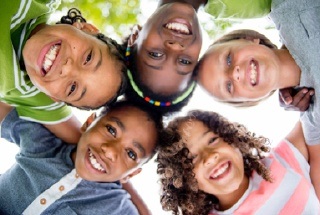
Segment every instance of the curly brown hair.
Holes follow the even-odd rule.
[[[237,123],[232,123],[222,116],[215,112],[195,110],[188,113],[187,116],[177,118],[170,122],[166,130],[168,137],[166,144],[161,146],[156,160],[158,163],[157,172],[160,176],[160,180],[162,187],[161,200],[162,208],[167,211],[171,210],[173,214],[184,214],[188,215],[195,214],[199,215],[206,214],[215,206],[219,204],[219,200],[213,195],[204,192],[198,189],[198,184],[193,171],[194,166],[191,155],[184,141],[178,131],[179,126],[183,123],[190,121],[198,121],[202,122],[212,131],[229,144],[239,149],[243,157],[245,176],[250,177],[253,171],[256,171],[261,177],[267,181],[272,182],[270,172],[267,168],[261,161],[270,149],[270,144],[268,139],[261,136],[257,136],[253,133],[248,131],[245,126]]]

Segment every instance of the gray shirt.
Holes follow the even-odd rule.
[[[70,157],[71,153],[75,149],[75,145],[68,145],[56,137],[42,125],[37,123],[23,120],[19,118],[15,110],[12,110],[3,121],[1,125],[1,136],[11,142],[15,143],[20,147],[20,151],[16,156],[16,163],[10,169],[0,176],[0,214],[50,214],[68,215],[77,214],[92,214],[96,215],[100,214],[129,215],[138,214],[137,210],[130,199],[130,195],[124,190],[119,182],[109,183],[102,183],[86,181],[78,177],[74,170],[74,165]],[[29,211],[25,211],[28,207]]]
[[[280,33],[280,37],[301,70],[300,86],[311,87],[315,88],[315,94],[313,103],[306,112],[301,113],[300,119],[302,123],[303,130],[306,141],[308,145],[320,144],[320,103],[319,99],[320,95],[320,0],[273,0],[270,16]]]

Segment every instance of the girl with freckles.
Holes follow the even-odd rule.
[[[308,154],[302,132],[300,123],[274,148],[270,148],[268,139],[250,132],[243,125],[231,122],[215,112],[203,111],[191,111],[187,116],[174,119],[167,127],[169,137],[166,146],[161,148],[157,156],[158,167],[157,171],[162,185],[161,196],[161,203],[164,210],[170,211],[174,214],[284,214],[320,214],[320,205],[310,180],[308,158]]]

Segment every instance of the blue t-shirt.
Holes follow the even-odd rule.
[[[15,143],[20,147],[20,151],[16,156],[16,163],[10,169],[0,176],[0,214],[33,214],[64,214],[68,215],[75,214],[102,214],[129,215],[138,214],[137,210],[133,204],[128,193],[122,188],[121,184],[117,182],[111,183],[102,183],[87,181],[80,178],[76,173],[74,169],[74,165],[70,157],[71,153],[77,147],[74,145],[69,145],[63,142],[55,136],[48,130],[40,124],[34,122],[26,121],[18,117],[17,111],[13,109],[3,121],[1,125],[1,136],[11,142]]]

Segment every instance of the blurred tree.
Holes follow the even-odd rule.
[[[125,36],[127,36],[130,32],[130,28],[135,24],[139,22],[137,18],[140,13],[140,0],[62,0],[62,2],[56,13],[60,16],[66,14],[69,8],[75,7],[79,9],[88,22],[93,23],[102,33],[115,39],[120,40]]]

